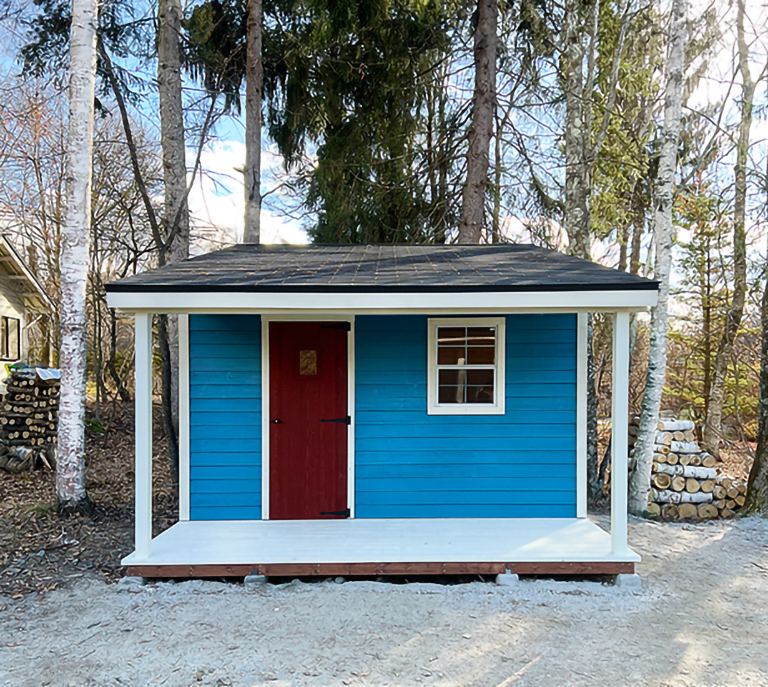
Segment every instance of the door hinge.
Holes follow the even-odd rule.
[[[327,516],[342,516],[349,519],[351,513],[349,508],[346,509],[338,511],[324,511],[319,514]]]
[[[342,418],[328,419],[321,419],[320,421],[324,423],[328,422],[331,423],[342,423],[347,425],[351,425],[351,417],[352,416],[348,415]]]
[[[325,324],[321,324],[319,328],[328,329],[336,329],[345,331],[350,332],[351,330],[351,323],[347,321],[348,322],[344,322]]]

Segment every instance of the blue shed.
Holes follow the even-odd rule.
[[[150,577],[232,575],[353,575],[478,573],[605,574],[633,572],[638,556],[627,546],[626,489],[613,489],[610,533],[586,518],[587,313],[606,312],[614,315],[612,472],[615,484],[625,485],[630,313],[655,304],[657,283],[531,245],[413,246],[398,245],[292,246],[239,245],[119,281],[107,286],[110,306],[135,315],[136,330],[136,550],[122,562],[134,574]],[[152,314],[179,315],[180,521],[154,539],[151,534],[151,390]]]

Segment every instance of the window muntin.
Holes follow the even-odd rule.
[[[429,335],[429,386],[428,413],[433,414],[502,414],[504,410],[504,373],[503,356],[504,318],[468,318],[464,320],[430,320]]]

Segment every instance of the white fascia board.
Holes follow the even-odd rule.
[[[452,313],[539,312],[589,312],[627,310],[632,311],[643,310],[655,305],[657,298],[656,290],[608,291],[512,292],[382,293],[346,292],[342,293],[168,292],[108,292],[109,307],[128,312],[144,311],[168,313],[236,313],[240,312],[277,313],[305,313],[334,311],[361,314],[370,314],[391,312],[430,313],[448,312]]]
[[[42,285],[37,278],[31,271],[13,245],[6,236],[2,235],[2,237],[0,253],[4,253],[3,258],[7,258],[7,262],[11,263],[18,269],[21,274],[17,275],[9,275],[13,277],[17,276],[22,278],[35,290],[31,293],[23,293],[25,299],[38,299],[41,305],[33,304],[35,309],[45,313],[55,311],[56,307],[52,300]]]

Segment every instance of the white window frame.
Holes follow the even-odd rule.
[[[485,318],[466,317],[462,318],[428,318],[428,374],[427,411],[429,415],[505,415],[505,359],[506,355],[505,338],[506,317]],[[437,328],[446,326],[463,327],[485,327],[492,326],[496,328],[495,355],[494,404],[438,404],[437,399],[438,366],[437,361]]]

